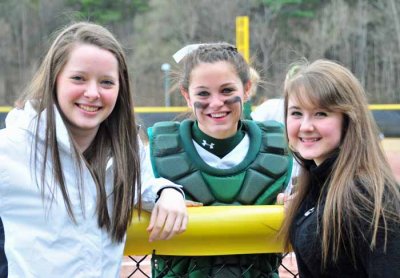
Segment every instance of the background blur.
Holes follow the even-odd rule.
[[[235,44],[235,17],[244,15],[250,17],[250,57],[255,67],[267,83],[259,88],[259,98],[279,96],[284,74],[290,62],[302,57],[312,60],[324,57],[338,61],[352,70],[368,91],[370,104],[400,103],[400,0],[218,0],[17,0],[0,0],[0,106],[10,106],[30,79],[47,49],[53,31],[72,21],[83,20],[90,20],[107,26],[123,44],[127,52],[134,85],[136,106],[164,106],[165,73],[161,68],[161,64],[171,64],[171,69],[168,73],[168,79],[177,66],[171,56],[186,44],[217,41],[225,41]],[[175,93],[172,77],[168,86],[171,107],[184,105],[180,95]]]
[[[88,20],[99,23],[109,28],[123,45],[126,51],[134,88],[136,109],[145,128],[160,120],[170,120],[185,109],[153,109],[152,106],[184,106],[183,100],[174,86],[174,73],[177,67],[171,56],[186,44],[224,41],[235,44],[235,20],[237,16],[248,16],[250,21],[250,60],[265,82],[258,89],[257,98],[253,100],[255,105],[265,98],[280,97],[284,75],[290,63],[304,56],[311,61],[320,58],[334,59],[352,70],[366,88],[370,104],[392,104],[388,106],[374,106],[373,113],[384,136],[383,144],[393,171],[400,182],[400,0],[0,0],[0,129],[8,111],[36,70],[52,39],[53,32],[72,21]],[[132,260],[125,256],[121,277],[149,277],[149,258],[139,258]],[[283,264],[294,272],[290,273],[281,268],[281,277],[295,277],[296,272],[295,261],[288,259]]]

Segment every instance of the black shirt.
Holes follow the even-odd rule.
[[[326,182],[330,177],[332,167],[336,159],[335,155],[322,163],[318,167],[314,165],[310,166],[310,190],[300,208],[291,230],[291,242],[296,256],[298,267],[300,277],[349,277],[353,278],[360,277],[380,277],[391,278],[400,277],[400,224],[391,225],[392,232],[388,232],[388,240],[385,253],[384,250],[384,240],[385,234],[383,230],[378,231],[376,248],[371,252],[369,245],[370,241],[369,233],[359,234],[355,234],[356,242],[353,243],[355,248],[355,260],[353,260],[349,252],[350,243],[345,238],[340,250],[337,262],[332,261],[328,258],[327,266],[322,270],[321,237],[321,222],[325,200]],[[320,195],[322,196],[318,206],[318,199]],[[364,229],[355,229],[359,231]]]

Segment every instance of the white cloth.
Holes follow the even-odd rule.
[[[119,277],[120,267],[123,255],[124,243],[113,243],[107,232],[98,227],[96,211],[96,187],[88,169],[84,165],[82,171],[84,200],[82,205],[78,196],[77,179],[78,174],[75,167],[67,130],[59,114],[56,113],[57,138],[66,185],[71,201],[72,207],[77,223],[73,223],[67,213],[60,190],[55,190],[53,202],[49,190],[46,190],[43,200],[40,190],[36,184],[33,169],[30,164],[33,147],[32,143],[35,135],[34,130],[34,123],[37,118],[36,112],[28,102],[23,110],[12,109],[6,120],[6,128],[0,130],[0,216],[4,224],[5,240],[5,251],[8,262],[8,278],[53,277],[83,278],[98,277]],[[150,210],[154,204],[156,193],[161,187],[175,185],[164,179],[155,180],[144,149],[141,144],[143,206]],[[106,191],[111,201],[112,189],[112,161],[107,165],[106,176]],[[39,131],[40,143],[39,147],[43,149],[43,137],[44,127]],[[47,170],[46,182],[52,182]],[[45,112],[40,120],[45,122]]]
[[[260,105],[255,108],[253,112],[251,112],[251,116],[253,120],[263,122],[269,120],[274,120],[283,124],[284,124],[284,100],[282,99],[268,99]]]
[[[206,163],[210,166],[214,168],[221,169],[228,169],[233,167],[237,165],[242,162],[247,154],[249,147],[250,142],[248,134],[246,134],[239,144],[230,152],[221,158],[208,151],[201,146],[193,140],[194,145],[199,155],[204,161]]]

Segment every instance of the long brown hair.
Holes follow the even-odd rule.
[[[287,75],[284,86],[285,110],[285,122],[287,118],[288,97],[296,97],[298,101],[308,103],[332,111],[343,113],[344,117],[344,123],[341,142],[337,158],[327,185],[327,196],[320,225],[322,232],[322,254],[323,264],[326,265],[329,257],[333,256],[333,261],[337,260],[340,249],[344,241],[350,244],[349,249],[354,260],[355,253],[354,240],[355,222],[359,221],[369,223],[373,237],[367,237],[367,231],[360,231],[366,238],[370,239],[370,248],[375,248],[378,229],[384,228],[385,236],[390,229],[388,223],[400,223],[400,199],[399,186],[396,182],[391,171],[380,142],[377,126],[368,107],[365,92],[357,78],[347,69],[337,63],[326,60],[318,60],[310,64],[304,61],[292,65]],[[294,219],[309,189],[309,171],[303,168],[295,196],[287,210],[285,219],[281,230],[287,250],[290,244],[290,231],[293,225]],[[293,155],[300,164],[305,165],[305,160],[294,150]]]
[[[64,121],[66,121],[57,101],[56,78],[68,60],[71,49],[77,44],[86,44],[93,45],[110,52],[115,56],[118,62],[119,80],[120,87],[116,104],[111,114],[100,126],[97,134],[90,146],[82,155],[74,144],[73,145],[76,168],[79,173],[77,180],[82,210],[84,199],[82,192],[83,183],[82,176],[82,162],[88,167],[96,184],[97,195],[96,208],[99,227],[104,228],[108,231],[113,241],[121,242],[124,237],[127,227],[131,220],[134,207],[135,194],[138,198],[140,210],[141,191],[139,145],[133,108],[133,98],[124,51],[112,34],[104,27],[89,22],[81,22],[72,24],[61,30],[57,34],[32,81],[18,103],[22,104],[30,100],[41,118],[42,111],[46,111],[45,136],[45,147],[44,154],[39,157],[38,152],[39,139],[38,134],[40,121],[37,121],[34,157],[33,161],[35,169],[40,169],[41,173],[40,180],[36,179],[40,186],[43,198],[45,190],[46,162],[48,158],[52,161],[52,174],[55,181],[62,194],[67,212],[75,223],[75,219],[67,189],[56,138],[55,116],[54,105],[56,106]],[[113,160],[112,215],[107,207],[106,182],[106,167],[111,157]],[[55,188],[49,188],[53,200]]]

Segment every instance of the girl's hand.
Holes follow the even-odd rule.
[[[187,200],[185,201],[186,207],[202,207],[203,205],[202,203],[189,200]]]
[[[188,220],[188,215],[185,201],[182,195],[178,190],[171,188],[167,188],[162,191],[160,197],[156,203],[152,211],[149,225],[146,230],[150,233],[149,238],[149,242],[156,240],[167,240],[178,234],[179,234],[185,231],[187,226]]]
[[[284,205],[284,207],[286,210],[291,200],[293,199],[294,195],[295,194],[291,194],[289,195],[285,193],[279,193],[277,197],[277,199],[276,203],[279,205]]]
[[[279,193],[277,197],[277,199],[276,203],[279,205],[283,205],[285,200],[285,193]]]

